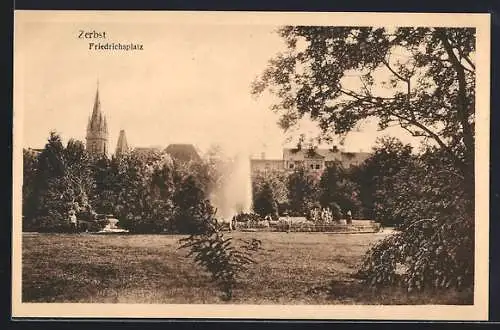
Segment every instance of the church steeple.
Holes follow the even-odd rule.
[[[95,124],[96,123],[100,124],[100,123],[102,120],[102,115],[100,98],[99,93],[99,83],[97,83],[97,87],[95,97],[92,114],[91,117],[91,122]]]
[[[92,113],[87,126],[86,147],[87,151],[92,154],[107,154],[107,148],[108,132],[106,119],[101,109],[101,105],[99,93],[99,82],[97,82],[97,86],[95,98]]]
[[[116,157],[119,157],[125,154],[129,151],[128,145],[125,133],[125,130],[122,129],[119,136],[117,145],[115,153]]]

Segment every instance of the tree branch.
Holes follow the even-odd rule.
[[[476,68],[475,66],[471,59],[466,55],[462,53],[462,56],[471,67],[474,71],[474,73]],[[469,71],[471,71],[470,69]]]
[[[382,61],[382,62],[397,78],[405,82],[407,82],[409,79],[402,76],[393,69],[392,68],[389,64],[387,60],[383,57],[381,55]]]
[[[362,95],[353,91],[344,89],[339,87],[339,91],[344,94],[352,97],[360,101],[362,101],[370,103],[376,105],[381,105],[384,100],[394,100],[394,98],[387,98],[369,95],[368,96]]]
[[[453,157],[455,161],[461,165],[460,167],[463,168],[463,162],[451,149],[441,138],[440,136],[418,121],[412,111],[411,114],[411,118],[408,118],[397,113],[393,111],[389,111],[389,115],[397,118],[400,120],[400,126],[404,129],[408,131],[413,135],[412,131],[409,131],[407,126],[402,123],[401,121],[405,121],[409,124],[417,127],[421,129],[428,134],[428,136],[437,142],[439,146],[445,150]],[[371,104],[379,106],[383,106],[383,104],[380,100],[376,102],[369,97],[364,97],[354,92],[345,90],[340,88],[339,90],[343,93],[356,99],[363,102],[367,102]],[[410,88],[410,84],[408,81],[408,88]]]
[[[429,135],[429,137],[436,141],[440,147],[448,153],[458,167],[462,170],[466,170],[468,165],[445,143],[439,136],[424,125],[413,118],[407,118],[396,113],[390,113],[395,117],[406,121],[410,124],[415,126],[421,129]],[[409,128],[401,127],[408,131]]]

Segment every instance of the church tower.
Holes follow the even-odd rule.
[[[99,95],[99,86],[97,86],[96,94],[93,109],[92,114],[88,121],[86,139],[86,150],[92,155],[103,155],[107,156],[108,129],[106,119],[101,110],[101,105]]]
[[[125,130],[121,130],[120,133],[115,153],[116,158],[117,157],[119,157],[127,153],[128,153],[129,150],[126,137],[125,134]]]

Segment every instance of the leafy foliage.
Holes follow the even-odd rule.
[[[347,212],[349,210],[355,214],[359,214],[361,211],[361,203],[358,197],[359,193],[359,189],[356,183],[352,180],[349,172],[342,168],[340,164],[334,164],[326,168],[322,175],[319,183],[320,191],[320,195],[319,199],[322,206],[331,210],[335,209],[335,213],[338,217],[338,212],[337,208],[340,207],[340,212]]]
[[[152,158],[151,157],[144,159],[145,155],[139,155],[131,154],[112,160],[112,171],[114,172],[115,182],[114,186],[115,202],[114,212],[120,220],[120,226],[133,232],[138,233],[156,233],[165,231],[169,228],[171,219],[174,213],[174,207],[170,192],[167,187],[170,187],[171,178],[169,175],[169,164],[168,159]]]
[[[85,220],[97,224],[97,214],[112,214],[118,217],[120,227],[135,233],[157,233],[161,232],[192,233],[199,230],[195,215],[200,211],[198,208],[201,202],[209,197],[211,192],[217,188],[221,164],[212,164],[203,160],[186,162],[174,162],[168,154],[153,150],[132,152],[109,159],[105,157],[91,157],[86,153],[83,143],[71,139],[65,148],[59,135],[52,133],[44,150],[37,156],[29,150],[24,151],[23,213],[25,230],[37,230],[56,231],[67,230],[70,212],[75,212],[78,220]]]
[[[30,160],[25,166],[25,171],[28,175],[25,183],[26,200],[24,211],[24,230],[51,231],[70,231],[69,218],[69,213],[74,211],[77,215],[94,214],[89,198],[94,183],[90,171],[88,156],[84,149],[83,145],[80,141],[70,140],[65,148],[62,143],[59,135],[52,131],[42,153],[34,161],[26,155],[25,159]],[[28,166],[34,166],[31,170]]]
[[[289,175],[288,182],[289,206],[290,214],[301,216],[309,213],[308,206],[318,199],[318,186],[317,179],[302,168],[299,168]]]
[[[32,219],[33,215],[32,213],[36,207],[36,200],[34,196],[35,191],[37,182],[36,181],[37,179],[38,159],[34,153],[27,150],[23,150],[23,177],[22,196],[23,216],[28,219]],[[30,225],[27,221],[23,221],[23,230],[30,230]]]
[[[253,175],[252,180],[252,190],[254,211],[264,216],[268,214],[275,215],[283,213],[288,207],[288,199],[289,195],[287,183],[288,181],[288,177],[287,173],[276,171],[266,171]],[[261,207],[261,202],[267,201],[269,206],[264,211]]]
[[[393,188],[399,178],[397,174],[409,166],[415,161],[415,157],[412,153],[412,147],[409,145],[403,145],[398,139],[390,137],[385,137],[378,140],[378,144],[374,147],[374,151],[371,157],[358,167],[353,170],[350,176],[357,184],[359,188],[359,198],[362,204],[365,217],[379,221],[385,225],[397,225],[401,222],[402,218],[393,215],[394,201],[401,196]]]
[[[251,213],[240,213],[234,216],[234,221],[239,222],[254,222],[256,223],[263,220],[263,218],[257,214]]]
[[[120,220],[120,226],[135,233],[157,233],[164,232],[191,233],[198,230],[198,224],[193,221],[199,203],[205,199],[210,182],[207,173],[207,168],[201,163],[176,163],[167,155],[159,153],[152,152],[148,153],[131,153],[109,161],[99,160],[102,166],[97,169],[96,173],[99,178],[99,187],[97,195],[101,200],[97,202],[104,209],[111,207],[113,213],[117,215]]]
[[[205,231],[205,224],[201,221],[205,220],[202,216],[209,211],[205,210],[202,203],[205,199],[205,194],[193,175],[189,175],[181,179],[177,186],[179,187],[176,191],[173,197],[173,201],[175,205],[175,213],[173,221],[173,231],[179,233],[199,233]]]
[[[106,157],[100,157],[93,160],[92,167],[92,172],[95,182],[95,186],[92,192],[92,203],[98,213],[105,214],[112,214],[114,211],[114,206],[116,203],[116,196],[115,192],[119,189],[118,174],[118,159],[112,158],[111,160]]]
[[[251,255],[260,249],[261,241],[254,239],[246,242],[241,249],[237,249],[234,244],[231,237],[227,238],[223,234],[221,224],[218,223],[215,217],[215,212],[207,200],[200,207],[201,212],[196,215],[198,223],[202,224],[201,230],[194,234],[180,240],[180,248],[189,249],[188,257],[193,257],[195,262],[201,266],[211,274],[211,280],[222,290],[223,294],[222,299],[227,300],[232,300],[234,289],[237,283],[238,276],[251,264],[255,263]]]
[[[278,207],[274,197],[273,191],[271,185],[267,182],[265,182],[259,191],[254,191],[253,196],[253,205],[254,211],[262,217],[267,217],[265,216],[272,215],[273,217],[277,217],[278,211]]]
[[[442,152],[430,149],[415,162],[414,166],[403,169],[397,176],[393,186],[395,199],[391,208],[392,216],[405,219],[397,233],[388,237],[368,251],[359,274],[373,285],[380,284],[400,283],[410,290],[453,286],[458,287],[473,285],[474,263],[474,219],[467,211],[471,202],[466,198],[467,194],[457,178],[459,174],[450,162],[443,162]],[[406,270],[398,272],[398,268]]]

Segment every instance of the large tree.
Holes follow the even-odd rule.
[[[56,132],[51,132],[44,150],[38,155],[34,174],[26,184],[30,186],[24,211],[25,221],[25,229],[30,229],[50,231],[68,230],[68,216],[70,211],[76,212],[77,217],[81,218],[82,214],[92,213],[92,207],[89,200],[94,182],[89,167],[89,159],[82,142],[74,140],[70,140],[65,148],[60,137]]]
[[[33,212],[35,211],[36,205],[36,200],[34,197],[36,186],[38,163],[38,159],[37,155],[30,151],[23,148],[23,175],[22,198],[23,216],[24,220],[23,222],[24,230],[30,230],[30,223],[32,219]]]
[[[409,162],[395,175],[391,185],[394,198],[388,209],[391,216],[402,221],[399,232],[380,241],[367,254],[360,275],[372,284],[386,284],[400,281],[410,289],[472,285],[474,264],[474,190],[475,32],[474,28],[408,28],[287,26],[279,30],[288,49],[271,60],[269,66],[253,86],[253,93],[260,94],[267,90],[278,97],[272,109],[281,115],[280,124],[285,128],[292,126],[301,118],[308,117],[319,123],[324,137],[344,136],[366,120],[376,118],[380,129],[397,125],[414,136],[423,138],[429,148],[416,162]],[[406,270],[401,276],[396,270],[400,263]]]
[[[312,173],[308,173],[304,168],[300,167],[290,174],[287,181],[288,189],[289,211],[295,216],[306,216],[309,212],[309,205],[315,205],[318,198],[319,191],[318,188],[318,179]]]
[[[326,168],[322,174],[319,184],[320,193],[319,198],[321,205],[326,208],[334,209],[336,204],[341,208],[341,212],[345,215],[350,210],[354,216],[359,217],[361,209],[361,203],[358,196],[359,194],[359,189],[356,183],[350,179],[349,171],[345,169],[337,162]]]
[[[287,181],[288,179],[288,174],[280,171],[267,171],[263,172],[259,172],[252,175],[252,191],[254,207],[254,211],[256,208],[256,199],[261,198],[263,190],[267,189],[267,185],[272,192],[273,205],[276,205],[278,213],[283,213],[286,208],[288,208],[288,197],[289,197]],[[266,195],[267,193],[263,194]]]
[[[64,151],[64,168],[66,169],[65,174],[68,184],[74,191],[74,200],[76,212],[87,212],[94,209],[91,205],[92,193],[95,183],[92,170],[90,166],[91,162],[89,154],[86,151],[83,142],[70,138]]]
[[[110,186],[114,196],[114,213],[120,220],[121,226],[135,233],[156,233],[171,229],[171,222],[174,214],[172,198],[173,190],[171,162],[156,155],[142,155],[132,154],[114,159],[111,164],[111,171],[114,179]]]
[[[392,211],[395,201],[398,197],[399,192],[394,190],[395,184],[400,180],[399,173],[404,170],[413,165],[415,161],[415,157],[412,153],[413,148],[408,144],[404,145],[401,141],[393,137],[384,137],[377,140],[377,144],[373,149],[372,156],[359,166],[353,169],[350,174],[350,178],[357,183],[360,189],[359,196],[363,206],[365,217],[379,221],[386,225],[395,225],[400,223],[402,219],[395,217]]]
[[[438,145],[453,162],[472,202],[473,198],[475,75],[475,28],[401,28],[302,26],[287,26],[280,29],[279,33],[286,42],[287,50],[271,60],[269,66],[253,86],[253,93],[259,94],[266,90],[277,96],[278,101],[272,109],[281,114],[281,125],[286,129],[306,115],[318,122],[326,137],[346,134],[367,118],[376,117],[381,130],[397,124],[414,136],[422,137]],[[469,210],[472,214],[472,205]]]
[[[113,208],[116,202],[119,184],[117,181],[118,165],[119,159],[117,158],[108,159],[107,157],[101,157],[92,160],[91,166],[93,177],[95,181],[92,197],[92,202],[97,212],[103,214],[111,214],[115,211]]]
[[[262,217],[268,216],[268,215],[276,217],[278,213],[278,206],[276,201],[274,197],[274,192],[270,182],[264,181],[258,190],[253,190],[253,210]]]

